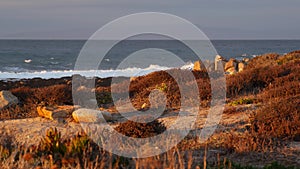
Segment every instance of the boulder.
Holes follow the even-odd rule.
[[[194,64],[193,70],[196,71],[201,71],[205,70],[205,68],[204,64],[200,61],[196,61]]]
[[[229,67],[226,71],[225,70],[226,74],[230,74],[231,75],[237,73],[237,72],[236,68],[232,67],[230,69]]]
[[[9,91],[1,91],[0,94],[0,109],[5,108],[3,107],[9,106],[15,104],[19,103],[18,102],[18,98],[15,96]]]
[[[221,72],[224,68],[225,64],[227,60],[221,56],[220,55],[216,55],[215,60],[215,70],[218,71],[216,70],[221,70]]]
[[[226,72],[227,69],[229,69],[233,67],[233,68],[237,68],[237,61],[235,59],[231,58],[228,62],[227,61],[224,68]]]
[[[238,72],[240,72],[244,70],[245,68],[245,63],[241,62],[239,62],[238,65]]]
[[[97,110],[89,109],[82,108],[77,110],[72,113],[72,116],[75,121],[75,122],[92,123],[96,123],[105,122],[107,120],[112,120],[112,116],[109,112],[101,111]]]
[[[37,111],[39,115],[39,116],[53,120],[55,119],[66,118],[70,116],[75,109],[75,107],[73,106],[61,106],[53,107],[47,106],[41,107],[43,106],[39,106],[37,107]]]
[[[225,61],[227,60],[223,57],[219,55],[216,55],[215,60],[216,61]]]
[[[237,72],[237,61],[235,59],[231,58],[228,62],[226,62],[224,69],[224,71],[230,74],[233,74]]]
[[[243,62],[247,63],[251,60],[249,58],[243,58]]]

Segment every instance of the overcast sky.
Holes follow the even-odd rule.
[[[111,21],[122,16],[139,12],[161,12],[173,14],[186,19],[198,26],[210,39],[300,39],[300,0],[146,0],[55,0],[0,0],[0,39],[86,39],[102,26]]]

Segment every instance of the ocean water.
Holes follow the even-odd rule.
[[[44,78],[54,78],[73,75],[71,74],[81,74],[87,76],[97,76],[101,77],[120,76],[132,76],[144,74],[154,71],[167,69],[175,67],[190,68],[193,62],[198,59],[188,48],[175,41],[153,40],[148,41],[138,40],[121,42],[108,53],[102,61],[96,72],[93,70],[74,71],[74,65],[79,54],[86,41],[82,40],[0,40],[0,79],[27,78],[41,77]],[[239,59],[245,57],[254,57],[261,54],[274,52],[281,54],[287,53],[296,50],[300,50],[300,40],[216,40],[212,42],[218,54],[226,58],[235,58]],[[130,54],[146,48],[160,48],[165,49],[180,57],[184,61],[173,64],[168,61],[168,57],[158,51],[139,53],[145,57],[138,60],[127,61],[133,64],[129,67],[118,67],[123,60]],[[146,56],[156,52],[157,59]],[[159,57],[166,58],[166,62],[162,62]]]

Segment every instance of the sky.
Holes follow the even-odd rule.
[[[118,18],[123,16],[140,12],[160,12],[173,14],[183,18],[198,26],[210,39],[300,39],[300,0],[150,0],[74,0],[0,0],[0,39],[88,39],[93,33],[106,24]]]

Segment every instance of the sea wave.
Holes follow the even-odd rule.
[[[0,79],[24,79],[41,78],[45,79],[56,78],[66,77],[71,76],[77,74],[87,77],[98,77],[102,78],[111,77],[126,77],[141,76],[155,71],[166,70],[174,68],[175,67],[168,67],[156,65],[150,65],[149,67],[142,69],[144,68],[139,68],[135,67],[123,69],[111,70],[61,70],[45,71],[47,70],[30,72],[29,71],[23,72],[0,72]],[[180,69],[191,69],[193,66],[192,62],[182,66]]]

